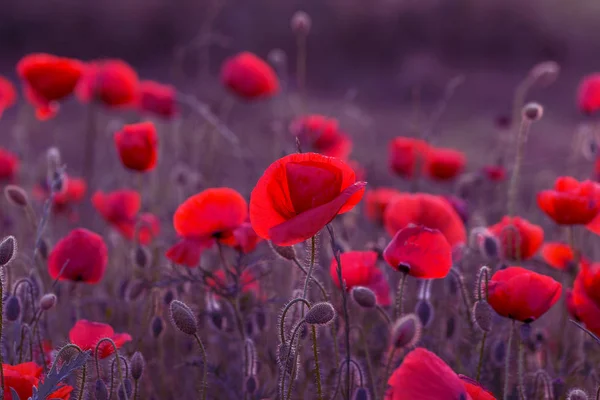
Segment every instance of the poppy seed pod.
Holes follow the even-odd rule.
[[[14,236],[8,236],[3,239],[0,243],[0,267],[5,267],[13,260],[17,253],[17,242]]]
[[[568,393],[567,400],[587,400],[590,398],[589,397],[586,392],[580,389],[573,389]]]
[[[366,287],[360,286],[355,286],[351,291],[352,297],[356,303],[360,306],[364,308],[374,308],[377,304],[375,293],[370,289]]]
[[[101,379],[97,379],[95,383],[95,399],[98,400],[108,400],[108,390],[105,384]]]
[[[488,302],[484,300],[481,300],[476,302],[473,309],[473,313],[474,319],[477,325],[482,331],[487,332],[491,331],[492,315],[492,311],[491,307]]]
[[[163,331],[164,329],[164,322],[162,318],[158,315],[153,317],[151,324],[151,331],[152,335],[155,339],[158,338]]]
[[[530,104],[526,104],[523,108],[523,116],[527,119],[531,121],[536,121],[542,118],[543,114],[543,108],[540,104],[536,103],[528,103]]]
[[[434,311],[433,306],[430,301],[425,299],[426,300],[419,300],[415,307],[415,313],[419,318],[423,326],[424,327],[428,327],[433,320],[434,315]]]
[[[336,313],[334,308],[331,304],[326,302],[316,303],[318,304],[313,305],[307,313],[304,319],[305,322],[311,325],[325,325],[331,322],[335,317]]]
[[[15,185],[7,185],[4,189],[4,193],[6,198],[12,205],[20,207],[26,207],[30,204],[28,196],[24,189],[19,186]]]
[[[292,30],[295,34],[302,35],[308,35],[310,31],[312,23],[311,17],[307,13],[303,11],[297,11],[292,16],[290,25]]]
[[[131,375],[134,380],[137,381],[141,378],[145,367],[145,360],[141,352],[136,351],[130,359],[130,363]]]
[[[269,243],[274,252],[279,256],[284,259],[292,261],[297,258],[296,257],[296,252],[294,246],[279,246],[270,241],[269,242]]]
[[[352,400],[370,400],[371,397],[370,396],[368,391],[364,387],[360,387],[356,389],[353,395]]]
[[[4,312],[6,320],[13,322],[18,320],[21,314],[21,302],[17,296],[10,295],[6,301],[5,306],[5,312]]]
[[[56,304],[57,300],[57,296],[53,293],[48,293],[44,295],[43,295],[39,303],[40,308],[44,311],[47,311],[53,308]]]
[[[197,321],[195,316],[191,309],[187,305],[182,302],[178,300],[173,300],[170,305],[170,314],[173,324],[182,332],[188,335],[195,335],[197,331]]]
[[[414,346],[421,338],[422,326],[420,319],[414,314],[408,314],[397,320],[392,327],[390,336],[392,345],[397,348],[405,348]]]

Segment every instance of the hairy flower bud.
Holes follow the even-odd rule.
[[[351,292],[352,297],[356,303],[360,306],[364,308],[372,308],[376,306],[376,297],[373,291],[367,287],[359,286],[354,286]]]
[[[6,320],[13,322],[18,320],[21,315],[21,302],[18,297],[13,295],[9,295],[9,296],[5,303],[5,308],[4,312]]]
[[[0,243],[0,267],[6,266],[13,260],[17,253],[17,244],[16,239],[12,236],[6,236]]]
[[[397,320],[393,325],[391,329],[391,335],[390,337],[392,346],[399,348],[411,347],[417,343],[420,340],[422,331],[422,325],[420,319],[414,314],[408,314]]]
[[[44,295],[43,295],[39,303],[40,307],[43,311],[47,311],[53,308],[56,304],[57,300],[57,296],[53,293],[48,293]]]
[[[143,373],[145,366],[145,360],[141,352],[137,351],[133,355],[130,360],[130,366],[131,374],[132,378],[136,381],[140,379]]]
[[[331,304],[326,302],[321,302],[323,303],[318,303],[312,306],[306,314],[304,321],[311,325],[325,325],[331,322],[335,317],[336,313],[334,308]]]
[[[170,305],[170,314],[173,324],[182,332],[189,335],[195,335],[197,331],[197,321],[195,316],[191,309],[184,303],[178,300],[173,300]]]
[[[7,185],[4,189],[4,193],[6,198],[12,205],[20,207],[28,207],[30,203],[29,198],[27,194],[24,189],[19,186],[15,185]]]

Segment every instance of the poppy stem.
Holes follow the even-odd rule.
[[[96,360],[96,368],[99,372],[99,355],[98,353],[101,346],[104,342],[107,342],[113,347],[114,353],[117,358],[117,369],[119,376],[120,384],[124,386],[124,378],[123,371],[121,366],[120,357],[118,353],[118,349],[115,343],[111,338],[106,337],[99,340],[95,347],[94,355]],[[125,400],[128,400],[128,396],[125,390],[124,392]]]
[[[316,332],[315,325],[311,326],[312,332],[313,355],[315,364],[315,376],[317,387],[317,399],[321,400],[323,399],[321,379],[321,376],[319,364],[318,349]]]
[[[79,400],[83,400],[85,391],[85,387],[87,375],[87,363],[85,363],[82,368],[81,383],[80,382],[79,394],[77,398]],[[80,347],[74,344],[70,343],[61,348],[55,358],[54,363],[58,362],[63,353],[69,349],[74,349],[80,353],[84,352]],[[32,362],[33,360],[33,353],[32,355]]]
[[[383,392],[384,394],[386,390],[385,390],[388,378],[390,374],[391,365],[392,365],[396,352],[399,349],[395,346],[392,351],[390,353],[385,367],[382,385]],[[385,399],[385,394],[384,397]]]
[[[88,187],[93,188],[93,184],[95,159],[95,147],[97,139],[97,106],[92,102],[87,106],[86,127],[85,144],[83,166],[84,164],[83,175],[87,180]]]
[[[516,155],[510,182],[507,193],[508,197],[507,214],[509,217],[513,217],[515,212],[517,196],[518,196],[518,184],[523,160],[525,144],[531,124],[531,120],[524,116],[522,116],[519,130],[517,134]]]
[[[469,300],[469,295],[466,288],[463,275],[454,267],[450,268],[450,272],[455,278],[460,290],[461,295],[465,308],[466,316],[469,323],[472,329],[474,328],[472,313],[472,307]]]
[[[303,291],[303,298],[306,300],[309,287],[309,285],[314,267],[315,262],[316,244],[316,240],[314,235],[311,239],[311,255],[309,267],[306,276],[306,278]]]
[[[394,318],[396,320],[401,317],[404,311],[404,292],[408,275],[407,271],[402,273],[400,280],[398,284],[396,300]]]
[[[0,344],[4,343],[3,342],[3,326],[4,304],[4,268],[0,268]],[[0,379],[1,387],[3,390],[5,387],[4,369],[3,366],[4,362],[3,355],[3,351],[0,350]],[[4,390],[0,394],[0,400],[4,400]]]
[[[373,370],[369,348],[364,331],[360,325],[354,325],[349,328],[351,329],[355,329],[359,332],[361,344],[363,347],[365,353],[365,357],[367,364],[367,369],[372,386],[373,392],[373,398],[378,400],[377,382],[376,382]]]
[[[483,335],[480,346],[479,360],[477,370],[476,379],[479,383],[480,378],[483,361],[484,355],[485,345],[487,337],[487,332],[484,332]]]
[[[524,348],[523,339],[519,337],[518,356],[518,389],[520,396],[520,400],[526,400],[525,388],[524,383]]]
[[[503,393],[503,400],[508,400],[509,398],[510,373],[511,362],[511,350],[513,339],[514,332],[515,328],[515,321],[513,320],[510,327],[509,335],[507,344],[505,366],[505,379]]]
[[[577,249],[576,245],[574,229],[572,225],[570,225],[566,226],[568,244],[573,254],[573,263],[575,266],[575,270],[577,270],[577,266],[579,265],[580,258],[580,254],[578,250]]]
[[[208,365],[205,347],[204,346],[198,334],[194,334],[194,338],[195,338],[198,344],[202,357],[204,365],[203,368],[203,376],[201,386],[201,396],[202,400],[206,400],[206,396],[207,380]]]
[[[389,326],[392,322],[391,319],[388,314],[381,306],[377,304],[376,306],[375,306],[377,310],[381,315]]]

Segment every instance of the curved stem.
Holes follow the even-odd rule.
[[[378,398],[377,382],[376,382],[373,370],[370,353],[365,334],[361,326],[354,325],[349,328],[352,329],[356,329],[359,333],[362,345],[365,352],[365,356],[367,364],[367,368],[373,391],[373,397],[377,400]]]
[[[483,361],[484,355],[485,344],[487,336],[487,332],[484,332],[483,335],[481,342],[480,349],[478,365],[477,369],[476,380],[478,383],[480,378]]]
[[[508,400],[509,398],[510,375],[511,359],[511,350],[515,325],[514,320],[513,321],[510,328],[508,341],[507,345],[505,365],[505,379],[503,393],[503,399]]]
[[[464,283],[464,279],[461,273],[453,267],[450,269],[450,273],[452,273],[456,280],[458,284],[460,291],[465,307],[467,319],[472,330],[474,327],[473,320],[471,312],[472,312],[472,307],[469,300],[469,296],[466,288]]]
[[[101,338],[96,345],[94,352],[94,354],[96,361],[96,365],[97,371],[99,371],[98,358],[98,354],[100,347],[104,342],[108,342],[113,348],[115,355],[117,358],[117,369],[119,376],[120,384],[123,385],[124,383],[124,377],[118,352],[118,348],[113,340],[109,338]],[[125,400],[128,400],[128,396],[125,390],[124,392]]]
[[[319,289],[325,301],[329,301],[329,297],[325,289],[320,281],[316,279],[312,278],[312,280]],[[296,265],[304,274],[308,275],[308,271],[301,265],[297,259],[293,260]]]
[[[204,364],[203,369],[203,375],[201,389],[201,396],[202,400],[206,400],[207,377],[208,365],[206,353],[205,348],[201,340],[197,334],[194,334],[194,338],[195,338],[197,342],[201,352]]]
[[[408,275],[407,271],[402,273],[400,280],[398,284],[396,300],[394,314],[394,319],[397,319],[401,317],[404,311],[404,292]]]
[[[85,386],[87,375],[87,366],[85,363],[82,368],[81,382],[80,387],[79,393],[77,397],[78,400],[83,400],[85,391]],[[57,363],[63,353],[64,352],[69,349],[74,349],[81,353],[83,352],[81,348],[74,344],[68,344],[61,348],[55,358],[54,363]]]
[[[280,339],[281,343],[285,343],[286,342],[284,326],[285,326],[285,320],[287,313],[292,306],[297,302],[301,302],[309,308],[311,307],[310,303],[306,300],[302,298],[297,298],[292,300],[285,306],[285,307],[282,313],[280,324]]]
[[[391,325],[392,322],[391,319],[388,314],[381,306],[377,304],[376,307],[377,310],[384,319],[388,325]]]

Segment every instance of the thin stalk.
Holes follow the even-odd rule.
[[[375,307],[380,314],[384,319],[388,325],[391,325],[392,322],[388,314],[380,305],[376,305],[376,307]]]
[[[123,370],[122,370],[120,357],[118,353],[118,349],[116,345],[112,339],[106,337],[101,339],[100,339],[96,345],[95,350],[96,368],[99,372],[99,354],[98,354],[100,347],[104,342],[108,342],[113,348],[116,359],[117,365],[117,369],[119,376],[120,384],[123,385],[124,383],[124,379]],[[128,394],[124,390],[125,400],[128,400]]]
[[[398,284],[396,300],[394,312],[394,319],[396,320],[401,317],[404,312],[404,294],[408,273],[403,271],[400,280]]]
[[[355,325],[349,329],[355,329],[359,332],[361,343],[365,352],[365,357],[367,364],[367,369],[369,376],[369,378],[372,384],[373,394],[374,399],[378,399],[377,383],[375,377],[373,370],[370,353],[365,334],[361,326]]]
[[[524,383],[524,347],[523,340],[519,338],[518,355],[518,391],[520,395],[520,400],[526,400],[525,388]]]
[[[4,343],[3,342],[3,326],[4,304],[4,293],[3,295],[4,287],[4,268],[0,268],[0,344]],[[5,380],[3,368],[4,361],[3,356],[3,352],[0,348],[0,379],[1,387],[5,389]],[[2,390],[0,394],[0,400],[4,400],[4,391]]]
[[[197,334],[194,334],[194,338],[195,338],[197,342],[201,352],[204,365],[203,368],[203,375],[201,387],[201,398],[202,400],[206,400],[206,396],[207,380],[208,365],[206,353],[205,348],[201,340]]]
[[[531,121],[524,117],[521,118],[521,122],[517,137],[516,152],[516,156],[508,189],[507,198],[508,196],[507,215],[510,217],[514,216],[517,197],[518,195],[518,186],[524,154],[524,149],[529,130],[531,125]]]
[[[84,155],[83,165],[84,165],[83,175],[86,179],[89,187],[93,188],[95,156],[96,151],[95,146],[97,139],[97,111],[96,106],[93,101],[88,105],[86,121],[86,127]]]
[[[503,393],[503,400],[508,400],[509,398],[510,375],[511,359],[511,350],[514,332],[515,328],[515,324],[514,319],[510,328],[508,341],[507,345],[505,365],[505,379]]]
[[[390,372],[391,366],[397,350],[399,349],[395,347],[394,348],[390,354],[385,367],[382,385],[382,393],[384,393],[384,398],[381,399],[384,400],[385,398],[385,391],[387,380],[390,374]]]
[[[479,382],[483,363],[485,344],[487,336],[487,332],[484,332],[483,335],[481,342],[480,348],[478,365],[477,369],[476,380],[477,381]]]
[[[318,351],[317,342],[316,329],[314,325],[311,327],[312,331],[313,354],[315,365],[315,377],[317,385],[317,399],[322,400],[323,398],[321,380],[321,376],[319,364]]]
[[[297,55],[297,82],[298,90],[300,94],[301,102],[301,109],[303,113],[306,112],[306,74],[307,54],[306,45],[307,39],[307,35],[303,33],[299,33],[296,35]]]

